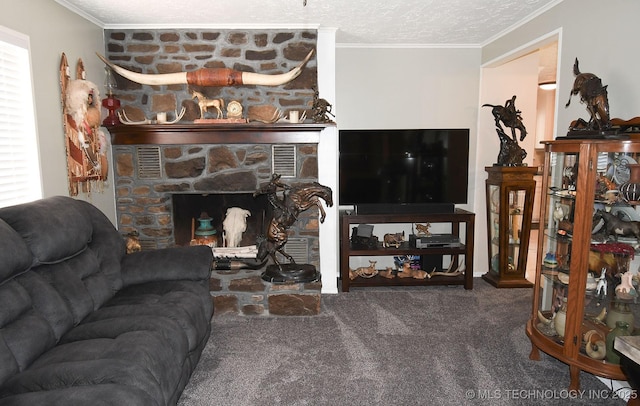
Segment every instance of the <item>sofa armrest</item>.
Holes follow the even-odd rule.
[[[183,280],[207,280],[210,276],[210,272],[212,268],[213,254],[211,248],[206,246],[190,246],[188,247],[176,247],[154,250],[136,252],[124,256],[122,263],[122,278],[125,286],[156,281]]]

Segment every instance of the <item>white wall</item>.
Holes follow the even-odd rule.
[[[69,195],[68,188],[66,164],[65,137],[63,127],[59,76],[58,72],[62,53],[66,54],[74,75],[77,58],[83,59],[88,80],[97,84],[103,93],[104,64],[94,55],[96,51],[103,52],[104,48],[102,29],[51,0],[30,0],[26,1],[4,1],[0,14],[0,24],[30,37],[32,71],[33,73],[38,138],[42,169],[43,195],[47,197],[57,195]],[[115,223],[115,199],[112,185],[108,183],[103,193],[94,192],[89,195],[79,194],[78,198],[91,201],[98,207]]]
[[[336,53],[336,100],[340,113],[336,120],[340,129],[387,128],[462,128],[471,128],[474,135],[477,117],[480,48],[341,48],[339,44]]]
[[[470,128],[470,160],[468,192],[468,204],[458,206],[482,215],[478,208],[475,189],[477,176],[484,176],[484,168],[476,163],[477,147],[477,122],[479,103],[480,48],[342,48],[338,46],[336,53],[336,101],[338,109],[336,120],[339,129],[412,128]],[[397,225],[376,225],[375,234],[381,237],[384,233],[401,231]],[[368,265],[368,258],[351,258],[352,267]],[[376,258],[380,267],[393,265],[392,258]],[[487,233],[476,230],[476,241]],[[412,230],[407,226],[406,235]]]
[[[478,106],[480,48],[339,48],[336,51],[336,102],[339,113],[336,118],[338,129],[413,128],[469,128],[471,136],[470,145],[470,161],[471,179],[475,178],[476,133]],[[474,211],[473,182],[469,183],[469,204],[459,206]]]

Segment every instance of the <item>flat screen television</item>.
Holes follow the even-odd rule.
[[[417,205],[460,204],[467,203],[467,194],[469,174],[469,129],[369,129],[365,130],[339,130],[339,205],[343,206],[400,205]]]

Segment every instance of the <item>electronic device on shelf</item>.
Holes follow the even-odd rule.
[[[378,238],[373,235],[373,230],[374,226],[367,224],[360,224],[356,227],[353,227],[351,238],[351,245],[353,249],[374,249],[378,248]]]
[[[409,237],[409,243],[410,247],[415,248],[425,248],[448,247],[456,247],[461,245],[460,238],[451,234],[431,234],[427,236],[418,236],[412,233]]]
[[[468,196],[469,160],[469,129],[367,129],[365,130],[339,130],[339,205],[344,206],[354,206],[357,214],[408,213],[452,213],[455,205],[467,203]]]

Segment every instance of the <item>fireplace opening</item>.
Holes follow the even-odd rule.
[[[263,234],[267,215],[270,209],[266,196],[262,195],[254,197],[252,193],[214,193],[210,194],[172,194],[173,212],[174,234],[175,244],[179,246],[188,246],[193,238],[194,231],[198,224],[197,220],[204,211],[212,219],[211,223],[216,230],[217,240],[217,246],[223,246],[223,223],[228,208],[236,207],[247,210],[252,214],[246,219],[247,229],[243,234],[240,246],[256,245],[258,235]]]

